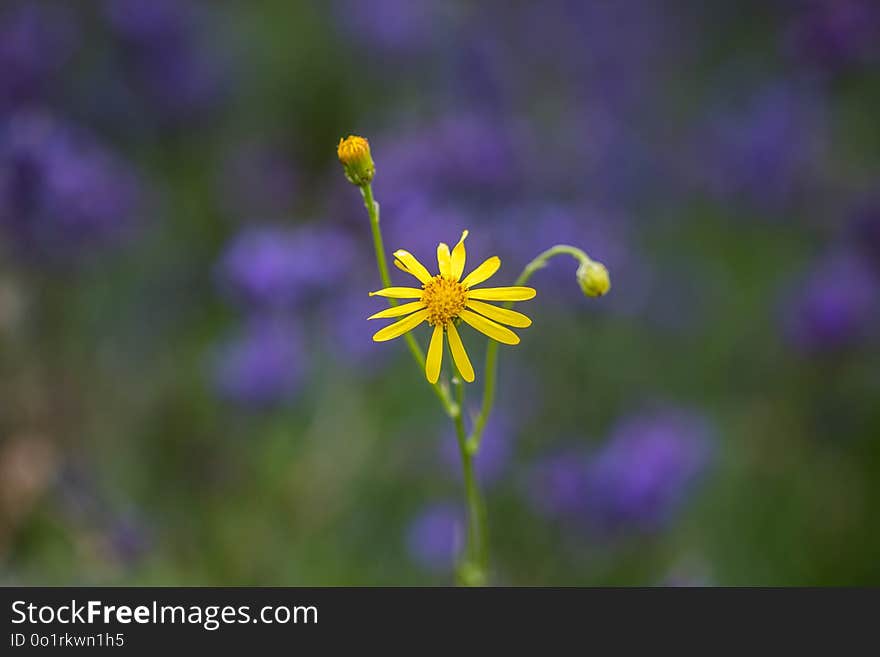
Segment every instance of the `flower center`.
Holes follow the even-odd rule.
[[[424,285],[424,289],[421,299],[428,311],[428,316],[427,320],[432,326],[441,325],[445,327],[448,323],[457,317],[467,302],[467,289],[459,282],[443,278],[441,275],[437,275],[430,281]]]

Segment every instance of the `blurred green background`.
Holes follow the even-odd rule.
[[[373,345],[367,316],[383,307],[366,293],[379,287],[365,210],[335,159],[338,139],[353,132],[371,139],[387,249],[407,248],[427,263],[438,241],[454,242],[467,227],[470,267],[496,253],[504,263],[493,283],[509,285],[537,252],[562,241],[576,245],[610,267],[613,290],[603,299],[585,299],[575,282],[573,262],[560,259],[531,279],[539,297],[520,308],[535,320],[518,347],[501,349],[498,398],[477,467],[488,504],[494,585],[877,585],[880,581],[880,345],[877,338],[880,273],[880,8],[872,0],[739,2],[433,2],[418,0],[199,3],[186,0],[113,0],[105,2],[4,2],[0,14],[0,580],[3,584],[288,585],[446,585],[463,543],[462,491],[454,433],[401,341]],[[467,328],[461,332],[477,371],[468,407],[479,405],[484,340]]]

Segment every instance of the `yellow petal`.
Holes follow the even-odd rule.
[[[451,258],[449,248],[446,243],[440,243],[437,248],[437,254],[439,273],[445,278],[451,278]]]
[[[377,342],[386,341],[400,336],[418,325],[427,318],[429,312],[425,309],[408,316],[380,330],[373,336],[373,340]]]
[[[399,260],[396,257],[394,260],[394,265],[406,273],[412,275],[408,268]]]
[[[443,347],[443,329],[442,325],[438,324],[434,327],[431,340],[429,346],[426,359],[426,378],[430,383],[435,384],[439,377],[441,367]]]
[[[480,284],[495,274],[500,267],[501,263],[500,257],[492,256],[482,263],[475,269],[461,282],[465,287],[469,287]]]
[[[467,307],[495,321],[517,328],[525,328],[530,326],[532,322],[530,318],[523,314],[515,311],[502,308],[478,301],[472,300],[468,300]]]
[[[536,292],[533,288],[527,287],[522,287],[513,286],[507,287],[472,289],[467,292],[470,299],[477,299],[499,301],[523,301],[531,299],[536,296]]]
[[[465,266],[466,252],[464,242],[469,232],[468,230],[464,230],[459,241],[453,249],[451,255],[450,277],[457,281],[461,278]]]
[[[423,308],[426,306],[422,301],[416,301],[392,307],[376,313],[367,318],[368,320],[382,318],[388,318],[402,316]]]
[[[433,278],[428,270],[410,253],[404,250],[397,250],[394,255],[403,265],[405,271],[417,278],[423,284],[427,283]]]
[[[493,321],[467,310],[462,310],[459,315],[461,319],[479,331],[491,338],[505,344],[515,345],[520,342],[520,338],[510,330]]]
[[[459,334],[453,323],[449,323],[447,328],[450,347],[455,364],[463,379],[469,383],[474,381],[475,376],[474,371]]]
[[[399,298],[403,299],[416,298],[421,298],[423,290],[421,289],[406,287],[389,287],[381,290],[369,293],[369,296],[380,296],[390,298]]]

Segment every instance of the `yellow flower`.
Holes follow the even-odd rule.
[[[346,138],[340,140],[337,150],[338,157],[344,168],[345,174],[349,181],[356,185],[360,186],[371,182],[375,174],[375,166],[371,154],[369,143],[364,137],[350,135]]]
[[[517,328],[525,328],[531,325],[531,320],[523,314],[489,304],[484,301],[525,301],[535,297],[536,291],[529,287],[473,288],[489,279],[499,269],[501,262],[497,256],[489,257],[462,280],[466,257],[464,241],[469,233],[466,229],[451,253],[447,244],[439,243],[437,250],[439,274],[434,276],[408,251],[399,250],[394,253],[396,266],[422,282],[421,288],[407,287],[389,287],[369,294],[398,299],[419,299],[375,313],[369,319],[407,316],[378,331],[372,338],[377,342],[386,341],[400,336],[426,321],[434,328],[426,358],[426,377],[432,384],[437,382],[441,367],[444,337],[446,333],[455,364],[463,379],[469,382],[474,380],[474,371],[458,332],[457,325],[463,321],[498,342],[513,345],[520,343],[520,337],[500,323]]]

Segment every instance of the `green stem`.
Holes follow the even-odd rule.
[[[360,188],[369,217],[371,228],[376,259],[383,287],[392,287],[380,225],[380,216],[379,205],[374,198],[371,185],[369,183],[360,187]],[[438,383],[431,385],[448,416],[454,417],[458,410],[447,389],[442,385]],[[425,367],[425,356],[422,350],[411,333],[405,333],[404,338],[413,357],[423,372]],[[389,299],[389,304],[395,307],[398,303],[397,299]]]
[[[526,283],[534,273],[544,267],[551,258],[557,255],[569,255],[576,259],[579,264],[590,260],[589,256],[581,249],[568,245],[560,244],[552,247],[541,253],[528,263],[514,284],[518,286]]]
[[[459,582],[468,585],[483,585],[487,581],[489,557],[488,527],[486,510],[478,486],[475,474],[474,459],[479,449],[484,429],[494,405],[498,346],[497,341],[489,340],[486,356],[485,380],[481,409],[470,435],[466,432],[463,415],[464,403],[464,386],[460,375],[454,375],[452,379],[457,399],[452,399],[446,386],[438,383],[432,386],[446,413],[453,419],[462,463],[463,477],[468,515],[468,533],[465,557],[458,571]],[[385,287],[391,287],[391,283],[380,225],[378,204],[374,198],[370,183],[360,187],[370,221],[377,264],[382,282]],[[567,254],[582,262],[589,258],[582,250],[566,245],[557,245],[540,254],[527,265],[514,285],[523,286],[535,271],[545,266],[547,261],[556,255]],[[407,333],[405,337],[409,349],[421,370],[426,366],[424,353],[411,334]],[[390,306],[397,306],[397,300],[389,299]],[[450,362],[455,362],[450,353]]]
[[[464,388],[460,376],[454,376],[453,380],[456,390],[457,399],[453,402],[445,385],[436,384],[432,386],[446,413],[452,418],[454,423],[462,460],[463,475],[468,512],[468,532],[466,557],[459,569],[458,577],[461,583],[468,585],[481,585],[486,583],[488,567],[487,525],[485,510],[476,481],[472,454],[467,448],[467,436],[464,424],[463,412],[464,402]],[[380,226],[379,207],[373,196],[371,185],[367,184],[360,187],[370,221],[377,264],[382,282],[385,287],[391,287],[391,283]],[[409,348],[421,371],[425,369],[425,355],[411,334],[407,333],[405,338]],[[397,305],[397,300],[389,298],[389,304],[393,306]]]
[[[498,342],[489,339],[485,358],[484,381],[484,389],[480,413],[475,420],[473,429],[466,442],[466,448],[469,453],[476,454],[480,446],[484,429],[494,405],[497,368]],[[579,264],[589,259],[588,255],[581,249],[568,245],[556,245],[541,253],[528,263],[514,283],[515,287],[525,285],[534,273],[544,267],[550,259],[558,255],[569,255],[576,259]],[[510,308],[509,302],[504,306]]]
[[[459,582],[469,586],[480,586],[486,583],[488,575],[488,534],[486,510],[476,480],[474,464],[474,455],[468,449],[464,421],[461,411],[464,407],[464,387],[460,376],[454,376],[453,383],[456,390],[457,405],[460,410],[453,418],[462,462],[462,469],[468,513],[468,527],[466,555],[458,571]]]

